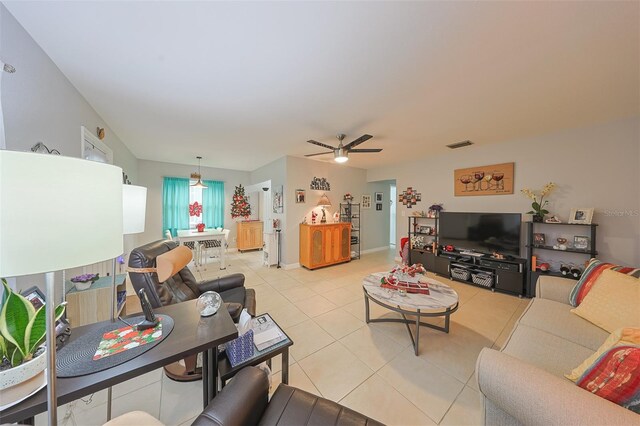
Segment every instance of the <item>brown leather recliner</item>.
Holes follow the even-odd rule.
[[[217,279],[198,282],[188,267],[184,267],[177,273],[162,283],[158,279],[157,272],[140,272],[130,271],[129,275],[136,294],[140,289],[144,289],[153,308],[156,308],[197,298],[206,291],[214,291],[220,294],[227,307],[232,318],[237,321],[243,308],[246,308],[250,315],[255,316],[256,306],[255,290],[244,288],[245,275],[237,273],[225,276]],[[178,243],[170,240],[159,240],[134,249],[130,255],[128,265],[131,270],[141,269],[156,268],[156,257],[178,247]],[[197,380],[201,377],[196,370],[196,356],[184,359],[184,365],[176,363],[165,367],[166,375],[175,380],[184,381]]]
[[[302,426],[306,425],[367,426],[377,426],[382,424],[361,414],[332,401],[314,395],[310,393],[284,384],[280,384],[273,395],[270,401],[268,400],[269,386],[267,375],[260,369],[253,367],[247,367],[240,371],[228,385],[219,393],[196,419],[192,426],[256,425],[293,425]]]

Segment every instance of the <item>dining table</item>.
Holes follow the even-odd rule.
[[[190,230],[177,230],[177,236],[180,244],[182,245],[186,242],[195,242],[194,247],[195,254],[194,259],[196,266],[202,266],[202,247],[200,243],[206,240],[220,240],[220,251],[219,255],[220,263],[220,269],[222,270],[226,269],[225,250],[226,242],[223,231],[213,228],[206,228],[202,231],[188,229]]]

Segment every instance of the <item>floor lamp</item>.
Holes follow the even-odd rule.
[[[54,316],[55,299],[54,284],[54,271],[73,268],[114,258],[123,252],[122,223],[122,169],[111,165],[68,157],[0,150],[0,277],[10,277],[46,273],[46,327],[48,424],[57,425],[56,369],[56,346]]]
[[[144,232],[145,224],[147,188],[133,185],[122,185],[122,197],[123,235],[129,235]],[[111,311],[110,319],[113,323],[118,316],[117,292],[116,283],[116,263],[117,259],[114,258],[112,262],[112,272],[111,276],[112,282],[112,292],[110,312]],[[107,393],[107,420],[111,420],[112,410],[112,387],[109,387]]]

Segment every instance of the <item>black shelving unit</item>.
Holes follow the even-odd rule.
[[[436,254],[438,246],[438,215],[433,217],[413,216],[408,217],[408,233],[410,247],[409,250],[409,264],[421,263],[427,270],[434,270],[436,259]],[[414,247],[411,241],[412,236],[420,236],[424,237],[424,245],[421,247]],[[431,226],[433,230],[432,234],[419,231],[421,226]],[[435,242],[435,250],[432,248]],[[425,244],[428,248],[425,249]]]
[[[531,222],[526,222],[527,230],[527,237],[526,248],[528,265],[527,288],[527,295],[532,297],[535,293],[535,287],[537,280],[540,275],[547,275],[575,279],[574,277],[569,275],[565,276],[558,271],[551,271],[543,272],[536,269],[535,272],[532,258],[535,254],[537,250],[560,253],[570,253],[588,256],[588,258],[595,258],[598,253],[596,249],[596,236],[597,224],[581,224],[559,223]],[[568,247],[564,250],[559,249],[548,245],[534,245],[533,238],[534,231],[540,232],[540,228],[552,227],[546,229],[552,229],[555,227],[572,227],[576,229],[582,228],[586,230],[590,239],[588,249],[577,249],[572,247]],[[568,237],[567,244],[572,243]],[[578,235],[574,230],[574,236]],[[570,264],[573,262],[566,261]]]
[[[360,259],[361,253],[361,214],[360,203],[340,203],[340,222],[347,222],[351,223],[351,260]]]

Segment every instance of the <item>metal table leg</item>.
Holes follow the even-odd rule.
[[[288,347],[287,347],[282,354],[282,383],[284,384],[288,384],[289,382],[289,351]]]
[[[207,408],[209,401],[209,374],[208,361],[209,355],[208,351],[203,351],[202,354],[203,365],[202,366],[202,374],[203,396],[203,408]]]

